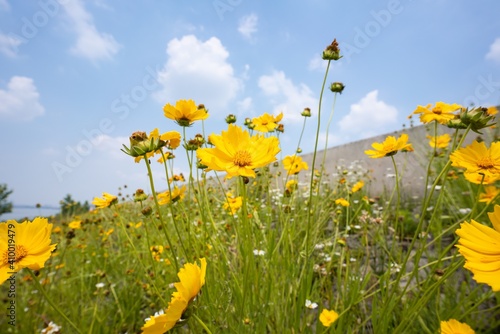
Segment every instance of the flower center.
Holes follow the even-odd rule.
[[[28,251],[25,247],[21,245],[17,245],[15,251],[11,249],[7,249],[4,253],[2,259],[2,263],[7,264],[12,263],[13,260],[16,264],[18,262],[28,255]]]
[[[435,108],[431,111],[435,114],[440,115],[442,114],[442,112],[441,108]]]
[[[478,167],[479,167],[482,169],[490,169],[494,167],[495,165],[492,160],[491,160],[489,156],[488,157],[484,157],[477,162]]]
[[[245,150],[239,150],[241,151],[237,151],[234,157],[233,162],[236,165],[240,167],[244,167],[250,165],[252,161],[251,162],[251,157],[250,153]]]

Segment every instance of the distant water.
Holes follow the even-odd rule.
[[[5,213],[0,216],[0,221],[4,221],[12,219],[17,220],[25,218],[32,219],[36,217],[46,217],[54,215],[60,212],[60,208],[49,207],[45,207],[37,208],[35,206],[31,207],[25,206],[14,206],[12,213]]]

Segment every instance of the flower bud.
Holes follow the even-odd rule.
[[[307,117],[311,117],[311,112],[310,108],[304,108],[303,112],[301,114],[302,116]]]
[[[335,38],[332,43],[328,46],[326,48],[323,52],[322,58],[325,60],[338,60],[343,56],[340,56],[340,50],[338,47],[338,43]]]
[[[330,90],[335,93],[339,93],[341,94],[345,87],[345,85],[343,83],[339,82],[333,82],[330,87]]]
[[[226,123],[228,124],[232,124],[236,122],[236,120],[237,120],[235,115],[231,114],[229,114],[225,119]]]
[[[283,133],[284,131],[284,125],[280,123],[276,129],[276,131]]]
[[[134,195],[134,201],[137,202],[141,202],[147,199],[148,196],[145,194],[143,189],[137,189]]]
[[[130,143],[130,148],[123,144],[124,149],[122,149],[123,152],[133,157],[137,157],[146,155],[147,153],[154,152],[165,146],[167,142],[162,140],[159,138],[148,138],[145,132],[136,131],[129,137]]]

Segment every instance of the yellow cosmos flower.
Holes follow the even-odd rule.
[[[296,188],[297,190],[298,185],[298,181],[294,180],[288,180],[285,186],[287,192],[292,193]]]
[[[326,327],[330,327],[338,318],[339,317],[338,313],[332,310],[325,309],[324,308],[319,317],[320,322]]]
[[[354,193],[358,191],[364,186],[364,182],[361,180],[359,181],[355,184],[353,186],[351,190],[352,193]]]
[[[169,131],[164,133],[160,135],[158,128],[154,128],[156,129],[152,130],[147,138],[150,140],[160,140],[166,142],[165,146],[169,149],[175,149],[180,146],[181,140],[181,134],[176,131]],[[161,150],[157,150],[146,153],[146,157],[150,158],[156,154],[161,154]],[[163,154],[158,161],[163,163],[163,157],[167,160],[171,152],[163,152]],[[139,161],[145,157],[141,155],[134,158],[136,163],[141,162]]]
[[[500,174],[493,175],[493,174],[486,175],[483,173],[471,173],[465,172],[464,175],[465,179],[472,183],[477,184],[481,184],[486,185],[491,184],[495,182],[500,179]]]
[[[81,229],[81,222],[80,220],[77,220],[70,222],[68,225],[69,228],[74,229]]]
[[[275,130],[278,126],[278,122],[282,121],[283,115],[282,111],[278,116],[274,116],[267,113],[265,113],[262,115],[258,117],[252,119],[252,123],[256,131],[265,132],[271,132]]]
[[[430,147],[435,148],[447,148],[451,140],[451,138],[449,134],[444,134],[440,136],[427,136],[428,140],[429,138],[429,143]]]
[[[176,185],[174,188],[171,192],[169,191],[168,191],[158,194],[158,201],[160,205],[168,204],[172,201],[174,203],[184,198],[186,189],[186,188],[185,184],[183,187],[179,188]]]
[[[500,189],[495,186],[486,186],[485,188],[485,192],[480,194],[479,197],[479,202],[484,202],[489,204],[493,200],[497,197],[500,192]]]
[[[18,223],[14,220],[9,220],[0,224],[0,284],[6,281],[10,276],[24,268],[28,268],[34,270],[38,270],[44,267],[45,262],[50,258],[52,252],[55,248],[57,244],[51,244],[51,232],[53,224],[49,224],[47,218],[35,218],[32,222],[26,221],[22,223]],[[15,241],[14,245],[11,240]]]
[[[456,233],[460,238],[459,238],[457,247],[466,260],[464,267],[472,272],[475,280],[479,283],[485,283],[491,286],[494,291],[500,291],[500,206],[495,204],[494,212],[488,214],[490,220],[494,228],[489,227],[472,220],[470,223],[466,222],[462,223]]]
[[[96,196],[92,202],[92,204],[93,204],[98,208],[105,208],[109,206],[118,202],[118,201],[117,197],[108,193],[104,192],[103,194],[103,198],[97,198]]]
[[[200,258],[201,267],[194,263],[187,263],[180,270],[178,274],[180,282],[174,284],[177,291],[173,293],[167,309],[164,312],[163,310],[151,317],[146,319],[145,325],[141,328],[144,334],[162,334],[175,327],[178,322],[181,323],[187,320],[181,318],[188,307],[190,302],[198,295],[205,283],[206,269],[207,264],[205,258]]]
[[[242,201],[242,197],[241,196],[235,197],[232,196],[232,194],[228,193],[227,198],[224,203],[223,206],[224,209],[227,210],[233,215],[240,209],[243,203]]]
[[[450,155],[450,159],[452,162],[452,166],[466,168],[468,173],[478,173],[486,175],[491,175],[495,176],[500,174],[500,142],[493,142],[490,148],[487,148],[484,142],[479,142],[475,141],[464,148],[459,148]]]
[[[207,111],[203,105],[197,106],[193,100],[178,100],[174,106],[168,103],[163,107],[165,117],[174,120],[181,126],[187,127],[192,125],[195,121],[207,119],[209,115]]]
[[[475,332],[468,324],[464,323],[462,323],[454,319],[451,319],[447,321],[441,321],[440,326],[440,334],[474,334]]]
[[[283,163],[284,169],[289,172],[288,173],[289,175],[293,175],[297,174],[302,170],[308,170],[308,165],[305,161],[304,162],[300,156],[292,155],[294,156],[287,156],[283,159]]]
[[[213,148],[200,148],[196,151],[201,163],[207,167],[206,171],[214,170],[217,171],[223,171],[227,173],[227,179],[236,176],[256,177],[254,169],[263,167],[276,160],[276,155],[280,152],[278,139],[275,137],[266,138],[260,135],[251,136],[248,132],[233,124],[230,124],[227,131],[222,131],[222,135],[210,135],[209,140],[215,147]]]
[[[350,206],[350,204],[347,200],[343,198],[338,198],[340,199],[335,200],[335,204],[340,205],[344,207],[346,207]]]
[[[455,118],[454,112],[461,108],[461,106],[457,104],[447,104],[443,102],[437,102],[433,108],[431,104],[429,104],[426,106],[418,106],[417,109],[412,114],[420,114],[420,121],[423,123],[427,123],[431,122],[435,120],[441,124],[445,124],[449,121]]]
[[[488,108],[487,107],[486,113],[491,116],[496,115],[498,113],[498,109],[496,107],[492,106]]]
[[[380,158],[395,155],[399,151],[413,151],[413,146],[409,143],[407,143],[408,139],[408,134],[403,134],[397,139],[393,136],[388,136],[383,143],[373,143],[372,146],[375,150],[366,150],[365,153],[371,157],[369,158]]]

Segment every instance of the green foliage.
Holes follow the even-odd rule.
[[[68,194],[60,201],[60,205],[61,209],[60,214],[65,217],[67,217],[77,215],[88,212],[90,210],[90,206],[87,200],[83,203],[75,201],[70,194]]]
[[[6,184],[0,184],[0,216],[5,213],[9,213],[12,212],[12,207],[13,207],[12,203],[7,201],[8,196],[14,191],[8,189]]]

